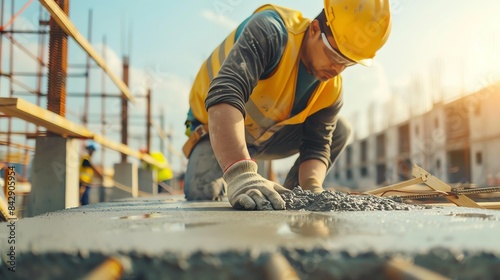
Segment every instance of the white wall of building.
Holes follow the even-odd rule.
[[[397,172],[397,163],[399,155],[398,136],[398,131],[397,126],[391,126],[386,131],[386,166],[386,184],[392,184],[398,181]]]
[[[471,153],[470,155],[471,161],[472,181],[480,186],[489,186],[500,185],[500,123],[500,83],[483,89],[477,93],[468,97],[469,118],[471,134]]]

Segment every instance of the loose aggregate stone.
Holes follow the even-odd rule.
[[[291,193],[289,192],[281,195],[285,202],[287,210],[329,211],[365,211],[388,210],[410,210],[429,209],[433,207],[427,206],[413,205],[397,202],[391,199],[370,195],[353,195],[335,191],[324,191],[321,193],[313,193],[296,186]]]

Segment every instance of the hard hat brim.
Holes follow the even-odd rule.
[[[373,64],[373,59],[363,59],[357,62],[358,63],[362,65],[367,67],[371,67]]]

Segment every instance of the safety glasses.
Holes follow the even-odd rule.
[[[323,42],[329,50],[330,50],[334,60],[338,63],[347,67],[352,66],[356,64],[357,63],[347,58],[334,48],[332,47],[325,34],[323,28],[322,24],[320,24],[321,34]]]

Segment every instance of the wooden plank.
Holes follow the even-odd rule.
[[[107,259],[83,278],[85,280],[98,280],[102,279],[109,280],[115,280],[122,279],[123,274],[129,269],[126,268],[130,266],[129,261],[124,261],[128,259],[122,258],[118,258],[112,257]]]
[[[468,207],[478,208],[482,208],[481,206],[476,203],[476,202],[465,195],[457,195],[456,197],[454,196],[446,196],[446,200],[447,199],[452,202],[459,206]],[[432,188],[436,190],[441,190],[448,189],[443,186],[445,186],[449,187],[448,185],[433,176],[428,179],[427,184]]]
[[[432,189],[446,192],[450,192],[452,190],[451,186],[450,186],[429,173],[425,170],[414,164],[412,175],[416,177],[426,178],[424,182],[427,185]],[[445,198],[459,206],[477,208],[483,208],[471,199],[465,195],[459,195],[455,196],[447,196]]]
[[[8,186],[10,185],[9,180],[11,173],[8,166],[3,163],[0,162],[0,172],[3,172],[3,185],[0,185],[0,189],[4,188],[3,189],[3,194],[0,194],[0,221],[7,221],[11,219],[16,218],[15,216],[10,214],[10,213],[14,212],[9,210],[8,204],[9,190]]]
[[[280,253],[273,253],[264,265],[264,271],[265,279],[277,279],[296,280],[300,280],[299,275],[295,269],[284,256]]]
[[[0,196],[0,221],[7,221],[12,219],[16,219],[16,217],[10,215],[10,211],[8,209],[8,205],[5,199],[1,194]]]
[[[43,127],[47,128],[48,131],[64,136],[79,138],[91,138],[95,135],[91,131],[87,130],[84,126],[74,123],[59,115],[28,102],[20,98],[0,98],[0,111],[12,116]]]
[[[45,127],[49,131],[67,137],[92,139],[103,146],[139,159],[160,168],[165,168],[168,166],[160,163],[150,156],[121,143],[113,141],[103,136],[94,133],[90,131],[84,126],[74,123],[59,115],[28,102],[20,98],[0,98],[0,111],[1,111],[14,117],[22,119],[33,124]]]
[[[394,190],[409,186],[415,185],[423,182],[422,178],[420,177],[418,178],[416,178],[405,181],[395,184],[389,186],[376,189],[364,192],[365,194],[369,194],[376,195],[392,190]]]
[[[0,145],[7,146],[8,144],[11,148],[12,147],[16,148],[30,151],[34,151],[36,149],[33,147],[21,144],[11,142],[9,143],[6,141],[0,140]]]
[[[393,258],[386,263],[385,268],[385,272],[387,279],[395,280],[398,279],[431,279],[440,280],[451,279],[437,273],[417,265],[407,260],[400,258]]]
[[[81,34],[70,20],[68,16],[64,12],[57,4],[54,0],[39,0],[42,5],[48,10],[52,17],[58,24],[65,33],[73,38],[83,49],[103,70],[111,79],[120,90],[130,101],[134,103],[135,101],[134,97],[132,96],[128,87],[120,78],[114,74],[108,66],[103,58],[99,55],[88,41]]]
[[[118,142],[113,141],[101,135],[94,135],[93,140],[97,143],[101,144],[101,145],[114,150],[128,155],[137,158],[155,166],[159,167],[160,169],[168,167],[168,164],[165,165],[158,162],[152,157],[150,155],[142,153],[138,150],[133,149],[128,146]]]

